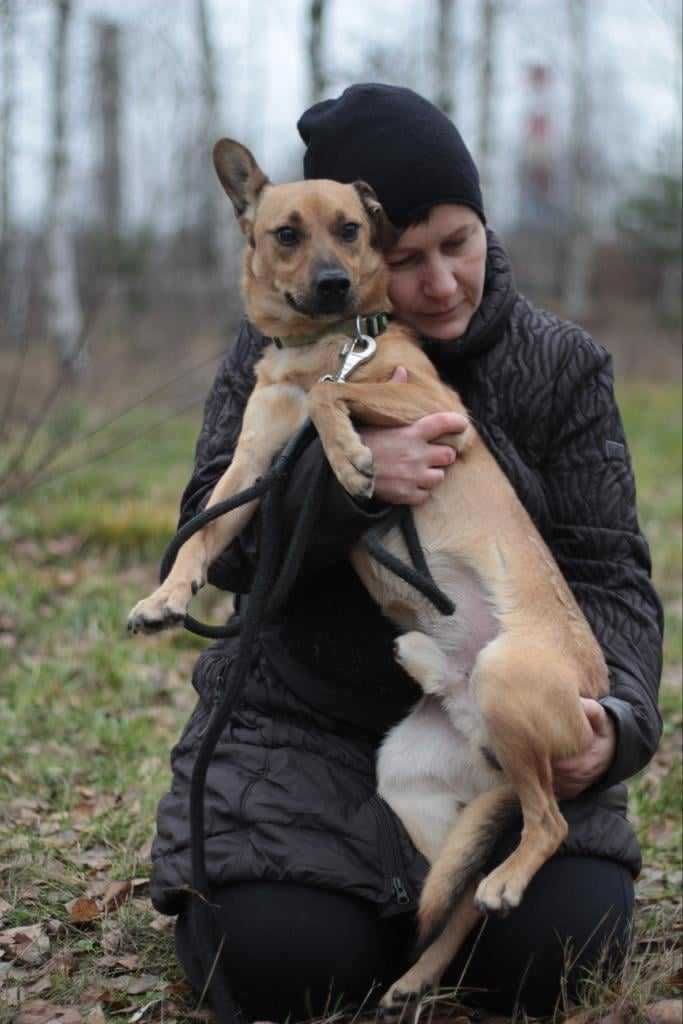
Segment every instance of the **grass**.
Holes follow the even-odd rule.
[[[200,414],[171,419],[163,428],[148,430],[160,414],[135,412],[105,436],[107,446],[137,433],[141,441],[30,492],[23,501],[0,506],[0,544],[11,556],[0,560],[0,929],[34,928],[29,946],[7,950],[0,960],[0,1024],[17,1020],[19,1003],[34,1000],[74,1008],[90,1021],[131,1019],[145,1005],[144,1020],[163,1012],[163,1020],[190,1021],[194,1008],[176,965],[169,920],[153,912],[145,892],[155,805],[169,783],[168,754],[193,704],[190,671],[205,642],[181,632],[132,642],[123,630],[127,609],[153,586],[159,556],[174,528],[179,495],[190,473]],[[586,1006],[613,1005],[624,999],[631,1005],[671,991],[680,872],[681,712],[681,486],[680,387],[627,385],[619,393],[637,474],[641,523],[652,544],[655,579],[666,608],[665,669],[661,703],[665,725],[662,747],[648,770],[631,783],[632,809],[647,863],[639,889],[638,937],[626,979],[587,994]],[[218,620],[225,616],[225,594],[198,597],[197,616]],[[60,466],[68,467],[102,448],[103,437],[65,454]],[[121,897],[112,897],[108,888],[114,880],[131,883]],[[80,921],[72,903],[79,898],[92,917]],[[87,409],[70,413],[87,424]]]

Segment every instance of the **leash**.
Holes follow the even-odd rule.
[[[224,939],[211,897],[204,843],[204,795],[209,765],[218,741],[240,701],[254,656],[255,642],[264,624],[275,617],[283,605],[298,574],[311,535],[319,515],[331,470],[324,457],[321,461],[284,557],[281,512],[287,483],[294,464],[317,435],[314,425],[308,419],[273,463],[269,471],[250,488],[197,514],[174,535],[162,558],[160,573],[162,581],[169,573],[180,548],[190,536],[221,515],[256,498],[261,498],[261,533],[258,558],[246,609],[222,627],[201,623],[187,613],[182,623],[190,631],[207,638],[240,637],[237,655],[231,667],[222,702],[215,709],[196,756],[190,787],[190,822],[192,886],[190,917],[196,949],[202,963],[214,1011],[220,1024],[237,1024],[243,1019],[230,990],[225,971],[218,965]],[[366,535],[364,542],[373,557],[418,590],[444,614],[452,614],[456,607],[434,582],[422,551],[410,507],[403,507],[390,518],[390,525],[400,525],[413,566],[405,565],[382,546],[377,529]],[[372,357],[377,343],[362,331],[357,320],[357,336],[345,346],[336,380],[345,380],[356,366]]]

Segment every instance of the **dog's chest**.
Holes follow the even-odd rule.
[[[324,338],[313,344],[300,347],[278,349],[272,346],[267,349],[258,366],[257,373],[263,384],[298,387],[306,393],[326,374],[335,372],[339,366],[341,349],[347,338]]]

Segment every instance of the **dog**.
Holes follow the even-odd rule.
[[[439,439],[456,450],[458,458],[426,502],[414,509],[415,522],[430,570],[438,586],[456,603],[456,615],[444,618],[425,597],[356,546],[349,555],[356,572],[384,613],[403,631],[394,645],[397,662],[422,686],[423,696],[407,717],[387,734],[377,757],[378,788],[431,866],[418,907],[423,951],[411,969],[384,994],[380,1006],[389,1009],[435,985],[482,913],[504,913],[518,905],[531,878],[563,842],[568,830],[553,791],[551,761],[580,753],[592,736],[579,697],[598,698],[608,692],[608,672],[601,650],[546,545],[471,422],[463,433]],[[410,327],[393,321],[379,339],[374,357],[356,369],[350,381],[320,380],[336,370],[346,336],[338,325],[347,318],[388,309],[388,271],[382,255],[397,237],[371,187],[361,181],[346,185],[327,180],[271,185],[247,148],[224,138],[214,147],[214,165],[246,238],[241,285],[248,317],[266,336],[279,339],[260,358],[233,461],[213,490],[208,507],[253,484],[309,415],[314,422],[333,472],[351,496],[367,498],[373,493],[373,460],[352,422],[398,428],[436,411],[466,412],[457,393],[442,383]],[[182,621],[192,596],[205,582],[209,565],[246,525],[257,502],[251,502],[213,521],[184,543],[164,584],[130,611],[130,631],[153,631]],[[511,807],[523,815],[520,844],[506,860],[480,881],[484,861]],[[397,527],[383,540],[389,551],[406,560],[405,543]],[[391,381],[398,365],[407,368],[408,382]]]

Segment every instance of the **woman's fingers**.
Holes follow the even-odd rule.
[[[453,464],[456,459],[456,454],[455,450],[444,445],[437,445],[433,443],[427,446],[426,456],[429,466],[434,468],[447,467]]]
[[[409,429],[420,439],[427,442],[431,442],[445,435],[462,433],[468,427],[468,420],[463,414],[452,412],[438,412],[423,417],[415,422]]]

